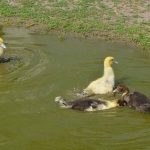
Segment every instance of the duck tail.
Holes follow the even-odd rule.
[[[55,98],[55,102],[59,104],[60,107],[64,108],[68,108],[68,104],[67,104],[66,100],[65,100],[60,96],[58,96]]]

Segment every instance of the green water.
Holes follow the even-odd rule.
[[[119,64],[113,66],[115,71],[117,81],[126,84],[133,90],[141,91],[150,97],[149,89],[150,87],[150,53],[146,51],[143,51],[122,43],[116,43],[97,40],[89,40],[77,38],[67,38],[63,41],[52,35],[41,35],[35,34],[27,30],[20,28],[4,28],[2,31],[4,35],[3,36],[7,44],[6,56],[17,56],[22,59],[19,61],[15,61],[5,64],[0,64],[0,146],[0,150],[128,150],[139,149],[150,150],[150,115],[137,112],[128,108],[115,108],[103,111],[87,113],[64,109],[60,109],[54,102],[54,98],[60,95],[64,97],[71,98],[75,96],[76,91],[80,91],[87,86],[89,82],[101,76],[103,71],[103,60],[105,57],[110,55],[115,57],[119,62]]]

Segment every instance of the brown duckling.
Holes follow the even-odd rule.
[[[141,93],[136,91],[134,92],[130,92],[129,88],[123,85],[118,85],[116,89],[112,92],[117,93],[122,93],[122,99],[120,100],[118,100],[118,102],[120,106],[124,106],[126,105],[138,111],[143,112],[150,112],[150,101],[148,97]]]

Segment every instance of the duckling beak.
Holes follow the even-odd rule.
[[[113,93],[118,93],[119,92],[117,88],[113,90]]]
[[[118,89],[114,89],[116,90],[113,90],[113,96],[115,96],[117,92],[118,93],[119,92]]]
[[[6,47],[4,43],[1,43],[0,46],[1,47],[5,49]]]
[[[116,60],[112,61],[116,64],[118,64],[118,61],[114,61]]]

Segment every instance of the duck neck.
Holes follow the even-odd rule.
[[[114,74],[112,67],[109,65],[110,66],[105,66],[104,64],[104,76],[108,76],[109,74],[109,76],[113,74]]]
[[[1,46],[0,49],[0,58],[3,54],[4,50]]]
[[[122,94],[122,98],[125,99],[125,97],[129,95],[129,89],[126,89],[124,93]]]

